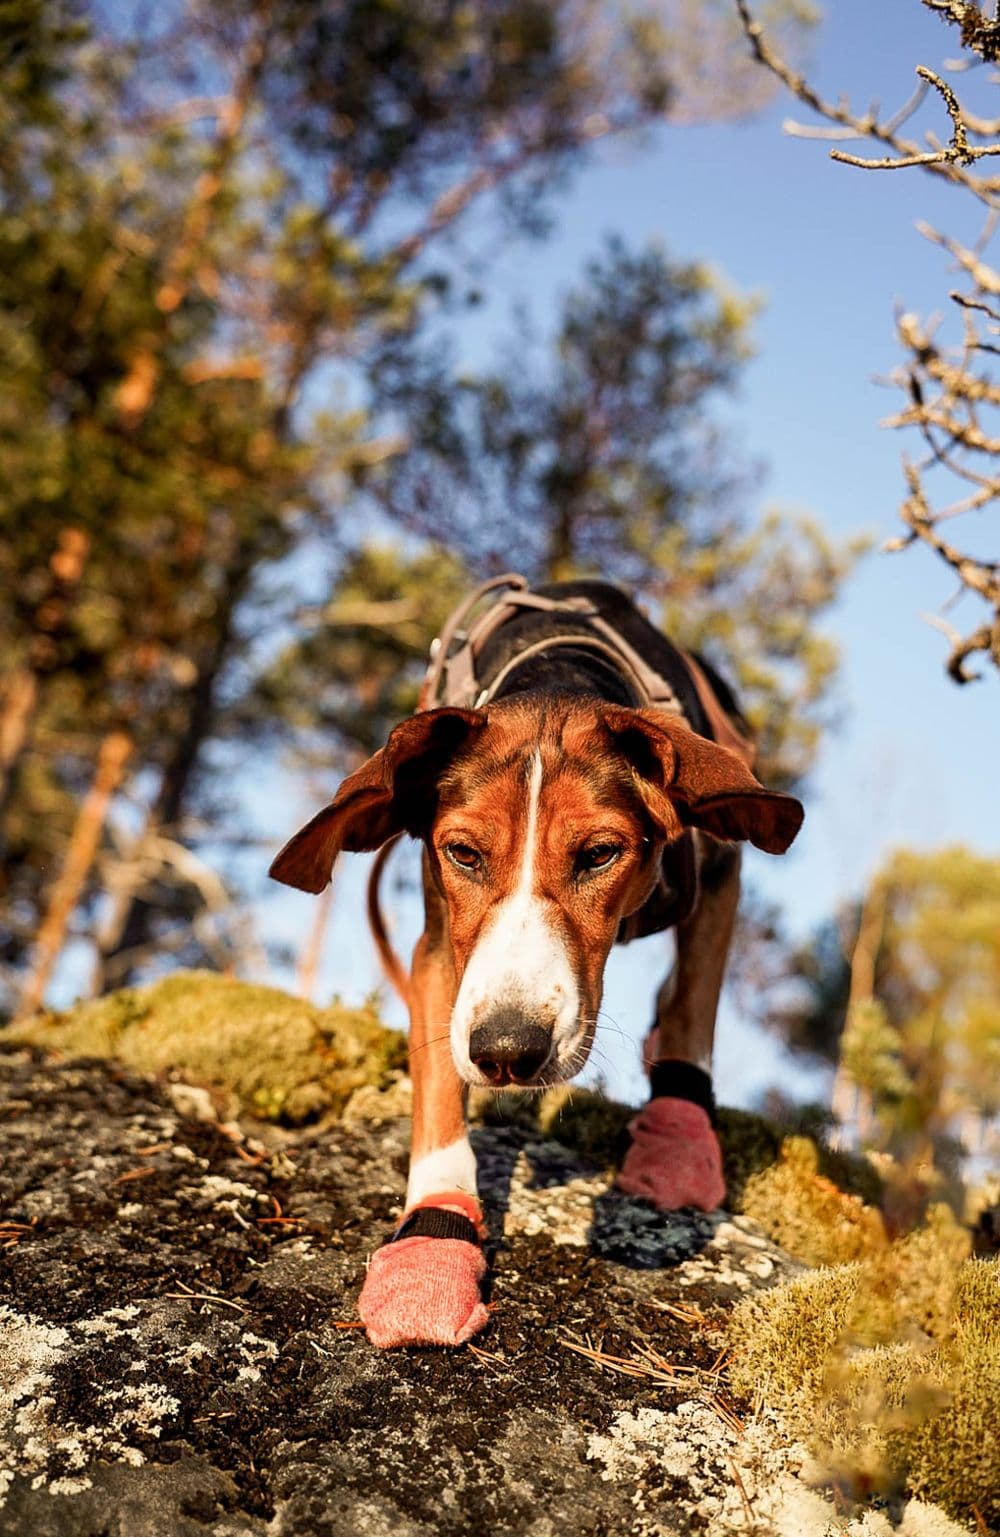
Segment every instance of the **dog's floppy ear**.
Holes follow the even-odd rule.
[[[281,882],[316,894],[328,884],[336,856],[342,851],[375,850],[398,832],[420,832],[432,799],[434,779],[453,754],[487,721],[485,711],[446,708],[420,712],[393,729],[385,747],[378,751],[342,783],[331,804],[316,815],[287,842],[272,863],[268,875]]]
[[[661,822],[668,837],[677,836],[677,825],[699,828],[724,841],[747,840],[768,853],[784,853],[795,837],[805,816],[801,802],[789,795],[765,789],[735,753],[699,735],[667,711],[652,709],[639,710],[608,706],[604,712],[607,727],[639,776],[654,793],[642,796],[651,812]]]

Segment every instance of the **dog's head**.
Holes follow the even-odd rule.
[[[271,866],[272,877],[310,892],[324,889],[340,850],[372,850],[404,830],[425,842],[433,880],[444,898],[458,990],[451,1022],[452,1051],[460,1075],[470,1083],[495,1086],[552,1083],[572,1076],[587,1060],[601,998],[604,966],[622,919],[642,906],[653,890],[664,846],[694,828],[726,841],[747,840],[772,854],[785,851],[801,826],[803,808],[793,797],[764,789],[735,754],[697,735],[666,711],[618,707],[591,699],[524,693],[481,710],[439,709],[417,714],[396,728],[383,748],[344,782],[331,803],[289,841]]]

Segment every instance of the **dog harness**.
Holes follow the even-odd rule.
[[[589,653],[622,681],[632,706],[669,711],[694,730],[702,730],[720,745],[733,751],[750,768],[754,755],[753,742],[736,728],[696,657],[672,647],[678,671],[672,682],[653,666],[589,597],[575,594],[554,596],[532,591],[523,575],[507,572],[478,586],[452,613],[431,647],[430,663],[419,695],[419,710],[443,706],[480,709],[494,699],[510,675],[541,654],[561,647],[574,654]],[[656,887],[646,903],[623,921],[616,940],[622,945],[675,925],[690,915],[697,895],[696,859],[692,834],[686,832],[664,849]],[[504,625],[532,612],[552,619],[552,626],[523,626],[511,649],[490,644]],[[689,712],[698,704],[703,719],[695,724]]]
[[[518,573],[506,573],[481,584],[452,612],[430,649],[430,661],[417,704],[422,711],[444,705],[480,709],[493,699],[509,675],[535,656],[562,646],[593,653],[612,666],[628,685],[639,707],[655,707],[676,715],[687,724],[691,724],[673,685],[651,666],[587,597],[577,596],[554,598],[531,590],[526,579]],[[561,632],[545,634],[519,648],[487,682],[483,681],[480,659],[486,644],[506,622],[527,610],[547,614],[571,622]],[[722,706],[698,659],[686,651],[679,654],[717,743],[735,752],[750,767],[755,749],[750,738],[737,730]],[[479,614],[474,612],[484,599],[491,599]]]
[[[603,616],[591,601],[582,597],[553,598],[531,591],[524,576],[507,572],[480,585],[455,609],[431,646],[431,660],[420,695],[421,710],[443,705],[481,709],[495,696],[508,675],[534,656],[562,645],[598,654],[622,675],[643,705],[654,705],[684,718],[684,712],[671,685],[649,665]],[[484,686],[478,664],[485,643],[505,622],[526,609],[584,622],[562,633],[547,634],[519,649]],[[462,628],[482,600],[493,595],[492,600],[467,628]]]

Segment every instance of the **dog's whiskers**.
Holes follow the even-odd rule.
[[[621,1040],[630,1042],[632,1038],[631,1033],[627,1031],[611,1016],[601,1009],[595,1018],[594,1023],[596,1031],[613,1032],[619,1036]]]
[[[409,1055],[411,1059],[421,1051],[425,1050],[432,1046],[440,1044],[441,1042],[450,1040],[450,1027],[438,1034],[429,1037],[417,1045],[410,1044],[409,1049]]]

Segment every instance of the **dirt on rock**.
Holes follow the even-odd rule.
[[[480,1126],[474,1133],[492,1234],[491,1325],[468,1349],[376,1352],[355,1323],[366,1260],[400,1213],[408,1127],[402,1119],[254,1136],[209,1120],[199,1096],[104,1060],[59,1061],[27,1048],[0,1057],[0,1535],[42,1537],[445,1537],[487,1532],[499,1537],[666,1537],[670,1534],[888,1532],[888,1525],[850,1523],[801,1477],[805,1454],[769,1412],[731,1395],[724,1373],[724,1326],[735,1299],[792,1275],[798,1267],[746,1219],[683,1213],[666,1218],[609,1190],[609,1177],[566,1148],[517,1127]]]

